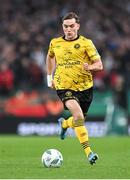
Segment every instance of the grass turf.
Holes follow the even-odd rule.
[[[0,136],[0,179],[9,179],[7,178],[16,179],[20,179],[18,178],[27,179],[87,179],[119,179],[123,178],[126,179],[130,178],[130,141],[129,137],[113,137],[95,138],[91,138],[91,146],[93,150],[99,154],[100,158],[97,162],[97,164],[92,166],[89,164],[81,147],[77,139],[75,138],[68,138],[63,141],[56,137],[43,137],[33,136],[29,137],[11,136]],[[41,163],[41,156],[44,151],[49,148],[55,148],[61,151],[63,155],[64,159],[64,165],[60,168],[44,168]]]

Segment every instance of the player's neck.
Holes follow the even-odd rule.
[[[79,38],[79,34],[76,35],[76,36],[72,38],[68,38],[65,36],[63,36],[63,39],[67,41],[73,41],[78,39]]]

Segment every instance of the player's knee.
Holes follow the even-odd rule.
[[[77,127],[75,126],[80,126],[84,125],[84,116],[83,115],[79,113],[80,114],[75,114],[73,121],[74,126]]]
[[[73,116],[75,122],[76,121],[80,119],[84,119],[84,115],[81,113],[76,112]]]

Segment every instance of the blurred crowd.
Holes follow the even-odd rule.
[[[96,73],[94,77],[95,81],[95,88],[101,90],[106,90],[109,88],[119,88],[123,81],[128,88],[130,85],[130,81],[129,77],[130,71],[130,0],[105,0],[101,1],[95,0],[55,0],[51,1],[47,0],[5,0],[0,2],[0,95],[8,95],[13,92],[18,90],[42,89],[46,89],[45,58],[50,39],[62,35],[61,19],[64,14],[70,11],[74,11],[80,16],[81,24],[81,28],[80,33],[85,36],[92,39],[98,50],[101,55],[104,66],[104,70],[102,72]]]

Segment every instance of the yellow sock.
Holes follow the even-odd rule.
[[[72,115],[71,117],[70,117],[67,119],[63,121],[62,127],[65,128],[74,128],[73,119]]]
[[[88,156],[91,151],[92,153],[92,151],[89,145],[88,140],[88,133],[86,127],[83,125],[79,126],[76,126],[74,127],[75,133],[80,143],[84,149],[86,155]]]

